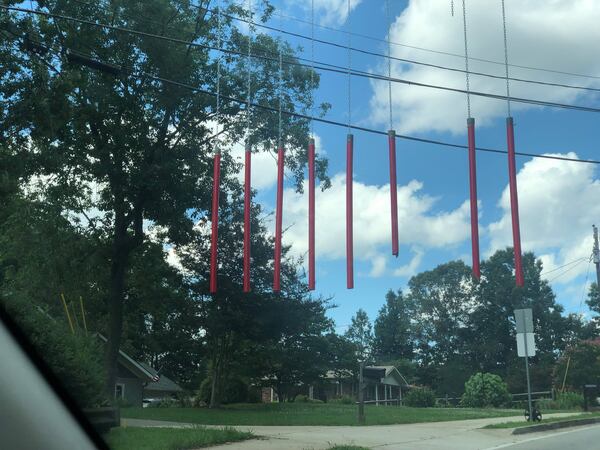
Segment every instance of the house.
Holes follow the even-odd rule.
[[[407,393],[411,386],[402,375],[395,366],[368,366],[364,369],[378,369],[384,371],[385,376],[379,380],[373,380],[365,379],[365,385],[364,398],[365,402],[378,404],[402,404],[403,393]],[[338,373],[331,371],[327,371],[325,378],[326,382],[323,388],[326,398],[338,398],[344,396],[358,397],[358,380],[351,373],[347,372]]]
[[[135,360],[120,349],[117,361],[117,374],[114,393],[116,399],[120,400],[125,404],[139,407],[143,406],[143,399],[148,398],[158,399],[161,398],[171,398],[176,394],[184,390],[173,381],[164,375],[158,373],[155,369],[148,365]],[[98,337],[104,342],[106,342],[106,338],[98,333]]]
[[[401,405],[403,395],[412,387],[402,375],[395,366],[367,366],[366,369],[380,369],[385,375],[379,380],[373,380],[365,379],[364,401],[368,403],[383,404],[394,404]],[[319,382],[309,386],[299,387],[300,391],[311,399],[326,401],[347,396],[356,400],[358,396],[358,379],[351,371],[326,371],[324,378]],[[271,387],[264,387],[262,391],[262,401],[266,403],[273,402],[278,400],[275,390]]]

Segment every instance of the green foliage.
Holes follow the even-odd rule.
[[[356,312],[355,316],[352,317],[350,326],[345,333],[345,337],[356,346],[357,352],[356,357],[362,361],[367,361],[371,359],[373,348],[373,338],[372,325],[366,312],[361,308]]]
[[[335,398],[328,400],[328,403],[335,403],[344,404],[348,405],[357,403],[356,402],[356,400],[352,397],[347,395],[343,395],[343,396]]]
[[[431,407],[435,406],[436,399],[434,391],[426,387],[412,388],[404,398],[404,402],[407,406],[416,407]]]
[[[294,402],[301,403],[323,403],[323,401],[318,399],[312,399],[307,396],[308,395],[301,394],[295,395]]]
[[[386,302],[379,311],[379,313],[375,321],[374,330],[373,351],[378,358],[411,359],[413,355],[413,350],[414,340],[412,334],[413,326],[412,328],[411,319],[414,315],[414,308],[409,297],[404,297],[401,289],[396,292],[389,290],[386,296]]]
[[[102,353],[97,340],[93,337],[84,336],[80,333],[73,335],[67,327],[53,318],[36,305],[19,303],[4,304],[11,316],[25,333],[40,355],[49,366],[75,401],[83,408],[96,407],[104,403],[103,391],[104,375],[102,361]]]
[[[561,389],[564,380],[567,388],[572,391],[580,391],[584,384],[594,384],[598,382],[600,371],[600,342],[597,340],[593,341],[581,341],[571,347],[564,353],[555,366],[553,375],[554,385],[557,389]]]
[[[561,393],[557,393],[555,400],[549,399],[545,399],[537,401],[537,405],[540,410],[578,410],[583,408],[584,404],[583,394],[582,393],[565,391]]]
[[[221,400],[222,404],[240,403],[246,402],[248,398],[248,386],[244,381],[239,378],[227,378],[222,381],[221,392]],[[212,384],[212,377],[207,377],[200,386],[199,392],[199,396],[205,403],[210,403]]]
[[[469,378],[465,385],[465,391],[461,400],[461,405],[468,407],[499,407],[509,403],[510,397],[506,383],[503,382],[500,376],[490,373],[476,373]]]

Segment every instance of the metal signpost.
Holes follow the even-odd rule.
[[[514,311],[516,323],[517,339],[517,351],[519,357],[524,357],[525,361],[527,384],[529,420],[534,420],[533,408],[532,406],[531,391],[529,369],[528,358],[536,354],[535,342],[533,330],[532,309],[519,309]]]

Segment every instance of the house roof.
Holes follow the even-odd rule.
[[[135,375],[143,381],[150,382],[153,378],[153,374],[140,364],[124,352],[121,350],[119,350],[118,358],[118,362],[120,363],[129,370]],[[97,336],[106,344],[107,340],[102,334],[98,333],[97,332]]]
[[[407,381],[395,366],[369,366],[366,368],[377,369],[385,369],[385,376],[382,382],[384,384],[391,384],[388,382],[385,381],[393,378],[399,381],[398,385],[399,384],[404,383],[407,387],[409,384]]]
[[[172,380],[161,374],[149,365],[135,360],[121,350],[119,350],[118,363],[122,364],[126,368],[145,383],[144,389],[157,391],[174,392],[179,392],[184,390]],[[101,334],[97,332],[97,336],[104,342],[108,340]]]
[[[148,365],[144,363],[138,363],[143,367],[149,372],[153,374],[153,379],[158,379],[158,381],[153,381],[149,382],[144,386],[144,390],[158,391],[169,392],[182,392],[183,390],[179,385],[172,380],[166,376],[158,373],[155,369]]]
[[[388,365],[390,366],[368,366],[365,368],[376,369],[385,369],[385,375],[382,379],[382,384],[390,384],[410,386],[407,381],[395,366]],[[325,373],[325,378],[329,380],[337,380],[345,378],[351,378],[353,375],[351,371],[343,370],[338,372],[330,370]],[[396,383],[390,383],[392,379],[396,380]]]

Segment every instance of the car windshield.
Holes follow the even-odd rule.
[[[197,448],[227,443],[232,448],[521,448],[592,448],[600,433],[594,426],[600,397],[600,254],[596,224],[600,217],[596,123],[600,70],[595,62],[600,8],[595,2],[556,0],[552,2],[421,0],[98,0],[1,1],[0,6],[0,305],[4,326],[63,405],[69,419],[97,446],[121,449]],[[0,393],[36,391],[15,379]],[[23,423],[21,449],[33,446]],[[34,407],[13,397],[21,412]],[[0,435],[0,447],[18,445]],[[581,425],[565,434],[552,430]]]

